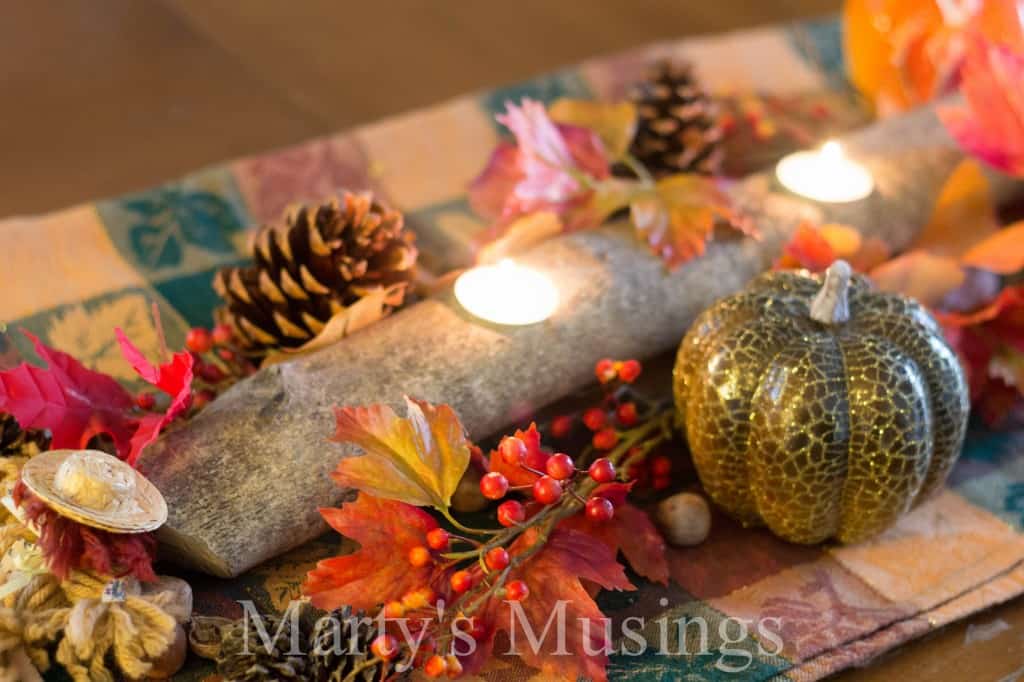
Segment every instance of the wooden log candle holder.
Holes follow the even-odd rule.
[[[327,476],[341,458],[353,454],[353,448],[328,442],[333,430],[333,406],[386,402],[402,412],[402,394],[454,406],[473,438],[489,436],[530,409],[540,407],[593,381],[592,366],[599,357],[648,357],[677,345],[695,316],[715,300],[733,292],[770,265],[800,219],[844,222],[902,249],[927,220],[943,183],[962,156],[929,108],[873,125],[842,140],[849,155],[871,168],[877,188],[869,198],[849,204],[824,205],[794,197],[781,190],[770,173],[752,176],[737,185],[734,196],[763,232],[760,240],[719,235],[704,255],[670,273],[623,224],[564,236],[540,245],[518,260],[551,276],[559,290],[560,304],[548,321],[530,326],[496,327],[470,317],[448,292],[417,304],[314,354],[263,369],[224,393],[189,424],[167,434],[144,452],[139,466],[166,496],[171,516],[159,535],[171,559],[213,575],[229,577],[313,538],[326,530],[317,507],[337,505],[345,493]],[[1021,193],[1020,183],[994,177],[997,200]]]

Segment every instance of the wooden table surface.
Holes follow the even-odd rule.
[[[519,80],[589,57],[660,39],[720,31],[836,11],[840,0],[518,0],[503,3],[448,0],[394,0],[390,2],[233,0],[0,0],[0,188],[0,216],[46,211],[90,199],[143,188],[212,163],[285,145],[496,84]],[[838,676],[847,682],[958,680],[1009,682],[1024,678],[1024,600],[1019,599],[956,624],[888,654],[867,667]]]

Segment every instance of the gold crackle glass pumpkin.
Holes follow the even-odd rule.
[[[831,538],[853,543],[882,531],[916,503],[941,488],[962,447],[969,407],[963,370],[932,317],[915,301],[875,290],[843,261],[836,261],[822,278],[802,272],[771,272],[759,277],[744,291],[719,301],[697,319],[680,346],[674,372],[674,394],[699,476],[710,497],[745,525],[766,525],[778,536],[797,543],[814,543]]]

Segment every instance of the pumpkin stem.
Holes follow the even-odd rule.
[[[810,312],[811,318],[818,322],[828,325],[840,324],[848,321],[850,317],[848,295],[852,269],[846,261],[841,259],[833,262],[826,270],[823,285],[811,303]]]

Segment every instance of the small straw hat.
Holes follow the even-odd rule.
[[[88,526],[116,533],[139,533],[155,530],[166,521],[168,514],[166,502],[157,488],[141,474],[129,465],[113,456],[96,450],[54,450],[38,454],[27,461],[22,470],[22,479],[28,489],[54,510],[66,517]]]

